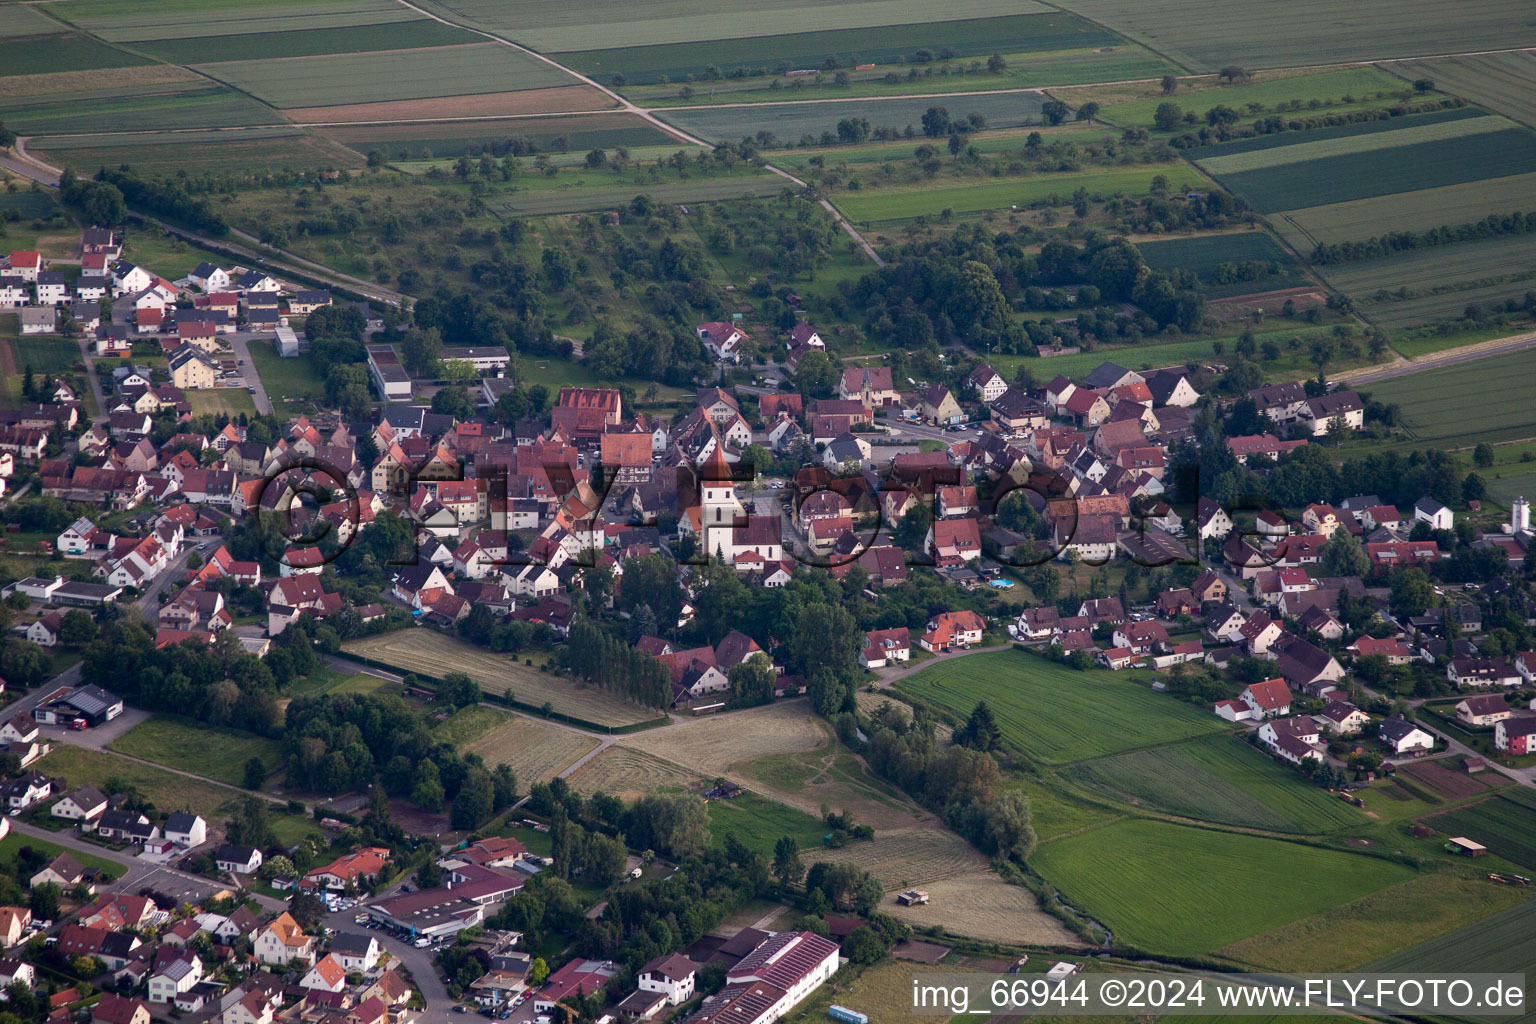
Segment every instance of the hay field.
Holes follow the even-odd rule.
[[[662,729],[651,730],[625,737],[620,744],[679,764],[706,776],[724,775],[738,765],[766,756],[814,750],[829,744],[829,738],[805,701],[791,701],[720,717],[691,720]]]
[[[480,754],[491,767],[504,763],[511,767],[523,788],[535,781],[547,781],[596,746],[598,741],[570,729],[545,721],[519,716],[506,716],[509,721],[465,747],[465,752]]]
[[[700,788],[708,781],[704,776],[656,756],[615,744],[573,773],[567,780],[576,791],[586,796],[600,791],[630,802],[660,790],[678,789],[689,790]]]
[[[600,689],[581,687],[569,681],[544,674],[513,659],[462,642],[427,629],[407,629],[344,644],[345,650],[404,672],[438,676],[455,670],[471,676],[486,693],[504,694],[510,690],[519,703],[536,706],[549,702],[555,712],[602,726],[621,726],[652,720],[661,713],[629,702]]]
[[[321,96],[342,104],[391,101],[548,88],[577,84],[569,74],[504,45],[488,43],[324,56],[250,60],[196,65],[199,71],[234,86],[280,108],[306,108]]]

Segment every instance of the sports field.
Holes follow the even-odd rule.
[[[1062,6],[1139,41],[1196,71],[1213,71],[1230,63],[1250,68],[1309,66],[1366,60],[1511,48],[1536,44],[1536,27],[1523,0],[1487,0],[1452,6],[1433,0],[1358,0],[1343,6],[1331,0],[1292,0],[1283,4],[1256,0],[1182,0],[1174,17],[1165,7],[1128,0],[1068,0]]]
[[[1425,78],[1433,79],[1438,90],[1460,96],[1530,126],[1536,127],[1536,53],[1516,52],[1394,62],[1386,65],[1387,69],[1410,81]]]
[[[196,69],[281,108],[311,107],[321,97],[329,104],[380,102],[541,89],[576,84],[568,74],[525,54],[499,44],[488,42],[470,45],[384,51],[372,53],[199,64]]]
[[[510,691],[518,702],[537,707],[549,702],[555,712],[602,726],[621,726],[656,719],[659,713],[598,689],[583,687],[523,665],[513,657],[490,652],[425,628],[410,628],[346,643],[345,650],[403,672],[439,676],[451,672],[463,672],[476,681],[485,693],[502,694]]]
[[[1184,955],[1199,955],[1414,877],[1413,869],[1380,859],[1248,835],[1190,828],[1137,818],[1041,844],[1031,856],[1031,866],[1063,891],[1067,899],[1113,930],[1118,941],[1150,951]]]
[[[1192,168],[1181,164],[1153,165],[1125,167],[1094,167],[1062,174],[1038,174],[1006,179],[978,178],[975,184],[914,185],[882,190],[867,189],[839,194],[834,202],[844,215],[858,223],[881,223],[906,220],[921,215],[936,216],[946,209],[958,214],[1022,206],[1056,198],[1066,203],[1080,187],[1086,190],[1091,200],[1098,201],[1116,196],[1131,197],[1144,195],[1151,190],[1153,177],[1166,176],[1175,188],[1203,186],[1205,181]]]
[[[1284,832],[1314,834],[1366,823],[1361,812],[1298,778],[1295,773],[1236,737],[1215,736],[1076,764],[1066,771],[1068,777],[1105,796],[1172,814],[1224,824]]]
[[[737,107],[702,107],[665,110],[663,119],[709,141],[735,140],[764,131],[791,145],[808,136],[818,141],[824,133],[835,133],[837,121],[853,116],[867,119],[872,128],[889,127],[903,132],[907,127],[920,128],[923,112],[934,106],[944,107],[952,118],[980,113],[990,128],[1015,127],[1039,122],[1043,95],[1033,90],[1013,93],[891,99],[865,99],[860,101],[823,103],[808,102],[760,103]]]
[[[1536,350],[1523,350],[1422,372],[1373,384],[1364,389],[1376,400],[1400,405],[1405,423],[1417,442],[1432,441],[1447,447],[1469,446],[1481,441],[1497,441],[1536,435],[1536,404],[1530,400],[1530,382],[1536,378]]]
[[[245,765],[253,757],[260,758],[270,774],[282,767],[284,760],[279,742],[238,730],[225,728],[194,720],[167,716],[157,716],[144,721],[108,744],[108,749],[236,786],[243,786]]]
[[[980,700],[987,701],[1002,729],[1004,744],[1043,764],[1064,764],[1226,730],[1221,720],[1130,680],[1126,674],[1100,670],[1077,671],[1029,654],[1008,650],[941,661],[895,684],[897,693],[935,702],[963,720]]]

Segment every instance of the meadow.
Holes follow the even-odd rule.
[[[701,788],[706,780],[698,774],[657,756],[615,744],[578,769],[568,779],[573,789],[584,795],[602,792],[632,802],[648,794],[668,790],[691,790]]]
[[[1374,323],[1393,328],[1459,316],[1469,303],[1487,304],[1507,298],[1519,299],[1536,286],[1536,237],[1517,235],[1489,238],[1403,253],[1383,258],[1334,265],[1320,268],[1331,285],[1354,298],[1359,309]]]
[[[27,36],[0,36],[0,78],[36,74],[138,66],[151,63],[148,59],[128,53],[82,34],[56,31],[47,34]]]
[[[1221,720],[1132,681],[1128,674],[1099,670],[1078,671],[1033,655],[1010,650],[941,661],[895,684],[896,693],[930,701],[963,720],[981,699],[989,704],[1002,730],[1003,745],[1045,764],[1063,764],[1226,730]]]
[[[1536,868],[1536,808],[1501,795],[1430,818],[1425,822],[1448,836],[1462,836],[1483,844],[1494,854],[1526,868]]]
[[[1270,213],[1526,173],[1536,162],[1536,134],[1505,121],[1499,130],[1398,145],[1399,131],[1355,137],[1355,144],[1369,148],[1283,163],[1288,149],[1306,149],[1307,144],[1262,153],[1274,162],[1259,169],[1212,173],[1224,187],[1245,197],[1260,213]],[[1220,159],[1220,147],[1213,147],[1196,158],[1196,164],[1204,168]],[[1453,125],[1479,125],[1483,118],[1450,123]],[[1253,158],[1262,154],[1242,154]]]
[[[173,716],[155,716],[137,725],[108,744],[109,750],[195,774],[234,786],[243,786],[245,765],[253,757],[260,758],[270,774],[283,765],[282,749],[278,742],[249,733]]]
[[[278,357],[269,341],[253,340],[247,345],[253,363],[270,400],[277,406],[286,407],[291,411],[310,406],[324,396],[324,382],[311,355],[306,353],[291,357]]]
[[[599,48],[616,48],[788,34],[805,28],[808,12],[804,0],[760,0],[747,7],[719,9],[695,0],[656,0],[647,4],[616,7],[608,0],[571,0],[562,4],[509,6],[499,0],[428,0],[424,6],[429,10],[518,41],[542,52],[563,53]],[[849,0],[813,8],[814,22],[822,30],[850,30],[933,21],[936,10],[925,0]],[[953,20],[1048,12],[1054,9],[1034,0],[955,0],[945,6],[942,13]]]
[[[1194,70],[1211,71],[1231,63],[1251,68],[1302,66],[1536,45],[1536,29],[1522,0],[1486,0],[1477,4],[1449,7],[1434,0],[1360,0],[1342,7],[1331,0],[1294,0],[1281,4],[1233,4],[1220,0],[1184,0],[1173,18],[1165,8],[1129,0],[1068,0],[1062,7],[1099,22]]]
[[[407,100],[547,88],[576,84],[568,74],[521,52],[499,44],[487,42],[482,44],[384,51],[372,53],[199,64],[196,69],[281,108],[304,108],[323,97],[329,105]]]
[[[92,750],[58,742],[52,752],[36,763],[36,769],[52,777],[64,776],[72,787],[89,783],[106,793],[115,791],[107,782],[114,779],[133,786],[161,811],[187,810],[201,815],[212,822],[228,811],[240,797],[239,792],[208,782],[200,782],[195,779],[107,752]]]
[[[343,650],[405,673],[419,673],[435,677],[451,672],[461,672],[472,677],[486,694],[511,694],[519,703],[536,707],[549,703],[554,712],[601,726],[622,726],[655,719],[660,713],[595,688],[581,687],[564,679],[542,673],[509,656],[493,653],[425,628],[411,628],[347,643]]]
[[[224,415],[232,420],[243,414],[253,416],[257,415],[253,396],[242,387],[188,390],[184,393],[192,408],[193,415]]]
[[[711,800],[707,804],[712,845],[718,849],[724,847],[727,836],[731,835],[751,849],[771,856],[776,842],[785,835],[796,840],[808,865],[814,860],[827,829],[820,819],[744,790],[739,796],[729,800]]]
[[[1185,80],[1173,95],[1163,95],[1158,83],[1082,87],[1062,92],[1061,98],[1073,106],[1091,100],[1102,103],[1099,118],[1113,124],[1152,128],[1155,110],[1167,101],[1202,120],[1210,109],[1222,105],[1246,111],[1249,104],[1258,104],[1266,110],[1294,101],[1309,106],[1315,102],[1318,110],[1340,106],[1362,109],[1398,102],[1394,96],[1389,102],[1375,99],[1377,91],[1401,92],[1403,82],[1376,68],[1350,68],[1303,75],[1257,75],[1251,80],[1221,85],[1216,78]]]
[[[1438,90],[1459,96],[1536,128],[1536,54],[1527,51],[1452,57],[1424,61],[1412,60],[1393,62],[1387,65],[1387,69],[1409,81],[1426,77],[1435,81]]]
[[[1316,834],[1363,823],[1361,812],[1297,778],[1296,774],[1241,740],[1227,736],[1215,736],[1073,765],[1065,774],[1070,779],[1111,798],[1171,814],[1224,824],[1293,833]]]
[[[1430,441],[1445,447],[1469,446],[1481,441],[1505,440],[1536,435],[1536,405],[1529,400],[1531,379],[1536,379],[1536,350],[1523,350],[1466,362],[1375,383],[1364,388],[1374,400],[1400,405],[1406,426],[1416,442]]]
[[[81,361],[81,354],[77,342],[72,339],[23,337],[10,339],[9,344],[17,367],[24,372],[30,367],[35,374],[63,375],[71,373],[75,364]]]
[[[759,34],[697,42],[560,52],[560,62],[583,74],[624,75],[627,82],[642,85],[684,80],[688,75],[702,76],[709,66],[727,73],[738,67],[771,69],[781,62],[795,69],[822,68],[831,59],[848,68],[866,63],[891,65],[911,59],[920,48],[933,53],[948,47],[958,58],[1112,46],[1125,40],[1081,18],[1054,12],[989,18],[872,26],[856,32],[834,29],[767,36]]]
[[[1213,831],[1139,819],[1122,821],[1040,845],[1031,856],[1030,865],[1064,893],[1068,900],[1113,930],[1119,942],[1156,952],[1184,955],[1201,955],[1413,877],[1411,868],[1380,859],[1249,835]],[[1319,884],[1297,884],[1298,879],[1315,879]]]
[[[411,21],[396,21],[384,24],[351,25],[320,32],[308,29],[290,29],[282,31],[172,38],[136,41],[133,48],[172,63],[189,64],[257,59],[291,58],[481,43],[485,37],[430,19],[418,18]]]
[[[1198,174],[1185,165],[1150,165],[1125,167],[1092,167],[1061,174],[1039,174],[999,179],[981,177],[973,184],[924,184],[886,189],[867,188],[839,194],[834,203],[849,219],[862,224],[897,222],[920,216],[937,216],[947,209],[956,214],[1002,209],[1056,199],[1067,202],[1080,187],[1095,201],[1117,196],[1140,196],[1150,192],[1153,179],[1162,174],[1176,187],[1204,185]]]
[[[866,100],[849,103],[787,102],[729,107],[705,107],[670,109],[662,113],[665,120],[688,132],[712,141],[735,140],[765,131],[790,145],[808,136],[819,141],[824,133],[835,133],[837,121],[850,117],[865,117],[872,127],[891,127],[901,132],[911,125],[916,131],[927,108],[943,106],[953,118],[980,113],[989,128],[1004,128],[1039,123],[1043,94],[1031,92]]]

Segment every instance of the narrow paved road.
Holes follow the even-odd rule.
[[[1458,348],[1410,360],[1401,359],[1383,367],[1370,367],[1338,374],[1334,379],[1348,381],[1352,386],[1386,380],[1466,362],[1536,347],[1536,332],[1529,332]]]
[[[248,345],[249,338],[245,332],[236,332],[230,336],[232,347],[240,364],[239,368],[248,388],[254,388],[252,395],[257,412],[263,415],[273,413],[273,405],[252,359]]]

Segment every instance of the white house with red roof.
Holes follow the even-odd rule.
[[[906,627],[896,627],[889,629],[868,631],[865,635],[865,644],[859,655],[860,664],[867,669],[881,668],[899,662],[907,662],[910,658],[910,630]]]
[[[699,338],[717,361],[735,363],[740,360],[740,344],[750,337],[731,323],[715,321],[701,324],[695,330]]]
[[[928,622],[926,631],[919,640],[919,646],[930,652],[944,651],[961,644],[978,644],[982,639],[986,624],[981,616],[973,611],[965,610],[956,612],[943,612]]]
[[[1241,692],[1239,699],[1249,707],[1257,718],[1271,718],[1289,715],[1292,695],[1285,681],[1279,677],[1251,684]]]

